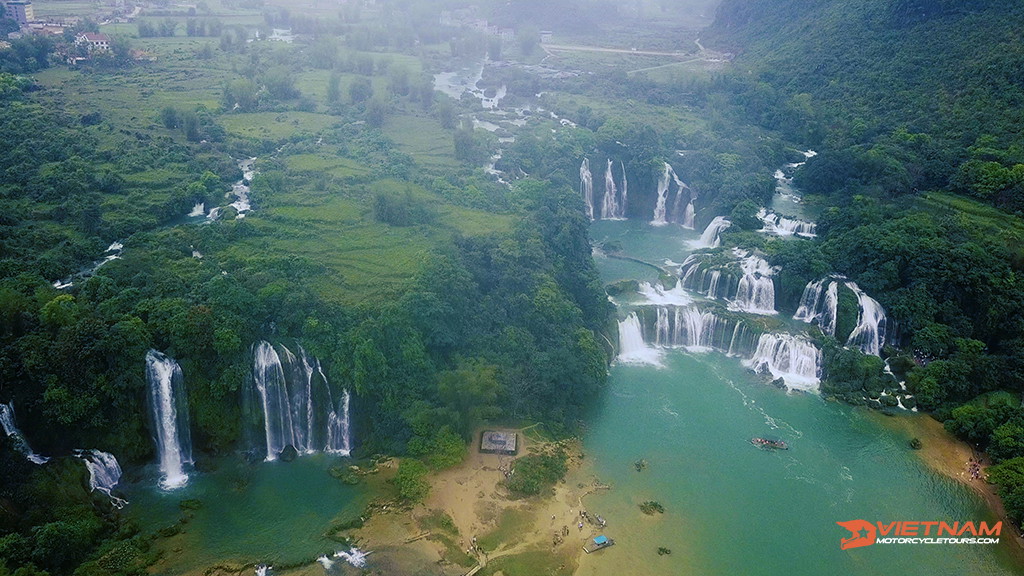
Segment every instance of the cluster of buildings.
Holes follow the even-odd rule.
[[[65,29],[77,23],[77,19],[73,22],[52,22],[40,20],[35,17],[31,0],[0,0],[0,14],[6,19],[16,22],[19,26],[19,31],[10,33],[10,38],[17,38],[26,34],[35,34],[57,36],[63,35]],[[74,46],[84,48],[87,53],[109,50],[111,45],[111,38],[104,34],[84,32],[75,36]],[[10,47],[10,43],[4,42],[0,45],[0,49]]]

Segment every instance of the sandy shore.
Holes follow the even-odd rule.
[[[431,492],[423,503],[412,507],[393,505],[376,511],[363,527],[346,533],[357,540],[361,549],[372,550],[373,572],[397,576],[431,574],[442,576],[461,576],[470,573],[479,566],[484,574],[542,574],[554,576],[570,576],[576,571],[584,543],[597,534],[598,527],[584,521],[584,529],[579,528],[581,498],[586,494],[602,488],[582,468],[579,442],[564,441],[558,444],[569,454],[567,478],[545,494],[525,499],[513,499],[502,485],[504,473],[514,457],[480,453],[474,442],[466,460],[459,466],[430,475]],[[520,456],[553,444],[531,440],[528,429],[525,434],[520,431]]]
[[[984,455],[946,431],[943,424],[926,415],[910,414],[891,417],[875,413],[877,418],[884,426],[904,432],[908,438],[918,438],[922,443],[922,448],[916,451],[917,455],[932,469],[967,486],[984,499],[995,515],[1003,521],[1002,537],[1013,541],[1015,545],[1007,548],[1018,564],[1024,567],[1024,539],[1008,519],[996,486],[985,481],[986,469],[992,464]],[[981,458],[981,473],[978,479],[973,478],[969,470],[969,463],[971,459],[977,460]]]

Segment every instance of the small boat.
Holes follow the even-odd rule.
[[[588,554],[589,554],[598,550],[609,547],[615,544],[615,541],[603,535],[599,535],[583,546],[583,550]]]
[[[751,439],[751,443],[763,449],[770,449],[787,450],[788,446],[784,441],[775,439],[769,439],[761,437],[755,437]]]

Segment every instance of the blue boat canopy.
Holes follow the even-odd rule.
[[[602,535],[599,535],[593,539],[595,544],[600,545],[602,545],[607,544],[608,540],[606,536]]]

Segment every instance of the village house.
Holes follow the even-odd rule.
[[[90,52],[110,49],[110,39],[107,35],[85,32],[77,35],[75,39],[75,46],[86,46],[87,50]]]

